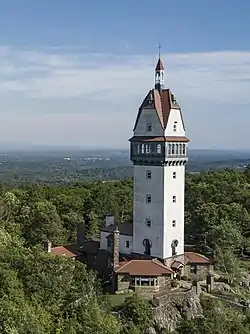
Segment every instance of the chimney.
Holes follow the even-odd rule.
[[[114,225],[115,217],[112,215],[108,215],[107,217],[106,215],[105,226],[107,227],[111,225]]]
[[[114,270],[119,264],[119,230],[117,224],[113,233],[113,264]]]
[[[83,246],[85,242],[85,223],[84,221],[82,222],[77,224],[77,245],[79,248]]]
[[[52,243],[52,242],[48,240],[44,242],[44,249],[47,253],[51,253]]]

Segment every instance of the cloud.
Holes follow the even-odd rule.
[[[48,46],[39,50],[17,49],[1,46],[0,51],[0,96],[2,103],[0,113],[5,115],[5,124],[0,139],[11,137],[5,129],[12,130],[14,121],[16,128],[11,132],[16,136],[16,140],[33,141],[55,144],[73,144],[102,142],[106,146],[118,145],[125,146],[130,135],[137,109],[142,99],[153,84],[153,73],[156,60],[156,55],[138,55],[130,54],[122,55],[91,53],[87,47]],[[187,125],[198,147],[235,147],[241,145],[240,139],[232,140],[231,133],[242,134],[242,127],[247,130],[246,125],[250,118],[246,113],[250,100],[249,88],[250,78],[250,52],[219,51],[215,52],[176,54],[163,54],[165,66],[165,84],[174,91],[183,108]],[[238,122],[239,110],[241,117],[247,117],[239,129],[234,127]],[[119,132],[113,125],[120,122],[122,128]],[[244,136],[243,147],[247,146],[247,135]],[[28,129],[35,128],[34,133],[27,131],[26,124]],[[45,125],[49,123],[50,136]],[[126,42],[124,47],[132,51]],[[67,131],[67,140],[63,134]],[[12,114],[19,115],[13,118]]]

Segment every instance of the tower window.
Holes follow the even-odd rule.
[[[176,220],[173,220],[172,223],[172,227],[176,227]]]
[[[127,240],[126,243],[126,248],[129,248],[130,246],[130,241]]]
[[[185,144],[183,144],[182,149],[182,154],[185,155],[186,153],[186,148]]]
[[[174,156],[175,152],[175,144],[172,144],[171,154],[173,154]]]
[[[157,154],[161,154],[161,144],[157,144]]]
[[[177,130],[177,121],[175,121],[173,127],[173,131],[176,132]]]
[[[176,172],[173,172],[173,178],[176,179]]]
[[[168,144],[168,153],[170,156],[171,152],[171,144]]]
[[[151,170],[147,170],[146,173],[146,177],[147,179],[151,179],[152,178],[152,174]]]
[[[145,152],[145,145],[143,143],[141,146],[141,153],[144,154]]]
[[[147,131],[150,132],[152,131],[152,123],[147,123]]]
[[[140,154],[140,144],[138,144],[137,147],[137,153]]]
[[[151,151],[151,146],[147,144],[146,147],[146,154],[149,154]]]
[[[151,194],[147,194],[146,197],[146,203],[151,203],[152,198],[151,200]]]
[[[150,228],[151,226],[151,219],[150,218],[146,218],[145,223],[146,227]]]
[[[173,203],[176,203],[176,196],[173,196]]]

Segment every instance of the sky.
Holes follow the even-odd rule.
[[[197,0],[154,0],[104,0],[39,0],[0,0],[0,149],[12,145],[20,147],[39,146],[74,146],[88,148],[127,148],[139,106],[147,93],[154,86],[154,69],[157,59],[157,45],[161,42],[161,52],[165,67],[165,86],[174,92],[182,109],[188,136],[191,140],[190,147],[202,149],[250,149],[250,41],[249,37],[250,25],[250,1],[220,0],[201,1]]]

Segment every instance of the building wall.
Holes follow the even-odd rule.
[[[164,131],[161,125],[159,118],[155,109],[143,109],[143,111],[142,111],[135,130],[134,132],[134,136],[162,136],[164,135]],[[147,129],[147,123],[151,123],[152,125],[152,131],[148,132]]]
[[[185,265],[182,271],[184,276],[186,276],[188,279],[193,280],[201,281],[206,280],[208,274],[212,272],[213,270],[212,265],[208,264],[198,264],[196,265],[197,271],[196,273],[192,273],[191,270],[191,266],[193,265]]]
[[[131,254],[133,245],[132,244],[133,240],[132,236],[129,236],[120,234],[119,237],[119,252],[125,254]],[[100,236],[100,249],[105,250],[107,250],[107,237],[110,233],[101,231]],[[130,246],[128,249],[126,246],[126,241],[128,241],[130,242]]]
[[[171,242],[175,239],[179,240],[179,244],[176,250],[178,254],[184,253],[184,194],[185,172],[185,166],[135,166],[134,168],[134,190],[133,235],[133,252],[143,254],[145,249],[143,245],[143,240],[148,239],[152,241],[151,255],[160,258],[166,258],[172,256]],[[146,203],[146,195],[151,194],[151,203]],[[151,218],[151,228],[146,226],[146,219]],[[151,171],[151,179],[146,178],[147,169]],[[176,196],[176,203],[173,203],[173,196]],[[176,227],[172,226],[174,219],[176,222]],[[176,178],[173,178],[173,172],[176,172]]]
[[[131,280],[132,278],[127,274],[118,274],[120,275],[116,275],[117,282],[116,286],[118,291],[126,291],[130,289],[133,290],[139,294],[147,295],[151,295],[156,293],[159,292],[166,292],[170,291],[171,287],[171,276],[158,276],[158,285],[156,286],[137,286],[131,285]]]
[[[168,120],[167,126],[164,133],[165,136],[185,136],[184,124],[183,124],[181,115],[181,111],[176,109],[171,109]],[[174,122],[178,122],[176,124],[176,131],[174,131]]]

